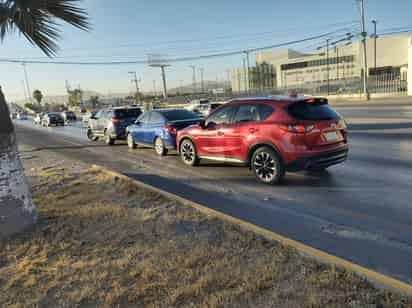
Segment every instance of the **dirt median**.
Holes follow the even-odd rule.
[[[33,151],[29,148],[22,147],[22,156],[29,179],[35,201],[39,209],[39,222],[34,230],[0,243],[0,306],[81,307],[105,306],[110,307],[339,307],[412,307],[412,302],[402,296],[377,289],[363,279],[352,273],[318,263],[294,250],[212,217],[207,216],[193,209],[82,164],[48,151]]]

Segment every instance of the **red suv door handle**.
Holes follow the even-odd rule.
[[[224,132],[220,131],[217,132],[218,136],[224,136]]]
[[[249,133],[253,134],[259,131],[258,129],[254,128],[249,128]]]

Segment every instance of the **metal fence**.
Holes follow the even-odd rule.
[[[266,87],[252,88],[247,91],[235,92],[228,90],[222,93],[195,93],[173,97],[169,97],[169,103],[187,103],[194,99],[205,98],[218,101],[228,100],[234,97],[257,96],[280,95],[287,95],[293,91],[302,94],[320,96],[337,95],[360,96],[363,92],[363,82],[360,77],[343,79],[326,81],[301,84],[287,87]],[[407,82],[400,74],[381,74],[374,76],[368,76],[368,88],[370,94],[384,94],[400,96],[406,96],[408,87]]]
[[[317,82],[300,84],[287,87],[250,89],[249,91],[238,92],[234,92],[231,94],[237,96],[252,95],[286,94],[291,91],[295,91],[302,94],[319,95],[325,96],[328,95],[352,95],[361,94],[363,91],[363,80],[359,77],[344,79]],[[383,74],[385,75],[368,76],[368,89],[370,94],[380,94],[384,93],[402,95],[407,95],[407,88],[408,90],[407,80],[403,79],[400,74]]]

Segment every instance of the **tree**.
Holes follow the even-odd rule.
[[[88,105],[87,106],[88,108],[93,110],[94,109],[98,106],[99,102],[99,96],[91,96],[88,101]]]
[[[82,101],[83,91],[79,89],[74,89],[76,90],[67,90],[67,92],[69,96],[69,106],[75,107],[79,107],[82,103]]]
[[[58,50],[57,42],[60,38],[59,19],[85,31],[89,28],[88,17],[85,11],[77,6],[77,0],[0,0],[0,39],[2,43],[6,35],[21,33],[31,43],[39,48],[48,56],[54,56]],[[0,86],[0,215],[0,238],[19,232],[34,224],[37,219],[37,213],[31,197],[17,149],[16,138],[14,129],[4,95]]]
[[[37,101],[40,106],[41,104],[41,102],[43,98],[43,95],[41,91],[39,90],[35,90],[33,93],[33,98]]]

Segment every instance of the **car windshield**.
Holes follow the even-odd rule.
[[[177,121],[193,119],[198,119],[199,117],[199,115],[193,112],[183,109],[179,109],[177,110],[167,110],[161,111],[161,112],[166,119],[170,121]]]
[[[302,102],[298,102],[288,107],[287,110],[290,115],[299,120],[336,120],[341,119],[341,116],[331,107],[327,104],[313,104]]]
[[[135,118],[139,117],[142,112],[139,108],[134,108],[132,109],[116,109],[114,112],[115,119],[116,118]]]

